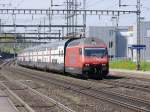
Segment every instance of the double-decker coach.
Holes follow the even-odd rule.
[[[43,45],[35,46],[37,47],[28,48],[19,53],[18,56],[17,60],[19,65],[45,70],[55,71],[65,73],[78,74],[84,77],[86,77],[91,76],[99,79],[102,78],[108,74],[109,70],[109,62],[107,48],[106,44],[104,42],[97,38],[83,38],[79,39],[68,39]]]

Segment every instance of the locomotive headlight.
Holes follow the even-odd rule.
[[[102,66],[106,66],[106,64],[102,64]]]
[[[90,66],[90,64],[85,64],[85,66]]]

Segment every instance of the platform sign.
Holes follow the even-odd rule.
[[[145,49],[146,47],[146,45],[132,45],[128,48],[140,50],[142,49]]]

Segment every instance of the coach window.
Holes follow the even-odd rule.
[[[52,63],[55,64],[57,64],[57,59],[52,59]]]
[[[61,55],[63,55],[63,50],[61,50]]]
[[[59,57],[61,55],[61,51],[59,49]]]

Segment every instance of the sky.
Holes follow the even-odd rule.
[[[119,8],[119,0],[86,0],[86,9],[99,9],[118,10],[136,10],[136,4],[137,0],[122,0],[122,4],[125,5],[131,5],[131,6]],[[41,8],[48,9],[50,6],[51,0],[0,0],[0,7],[3,8],[22,8],[27,9],[27,8],[31,9],[36,8],[40,9]],[[115,25],[115,21],[112,21],[112,16],[88,16],[87,19],[87,26],[108,26]],[[48,23],[48,16],[34,16],[34,18],[31,14],[30,16],[17,16],[16,18],[18,23],[38,24],[43,23],[45,17],[46,20],[46,23]],[[136,16],[135,14],[131,14],[129,15],[123,15],[119,17],[119,25],[122,26],[126,26],[136,24]],[[149,14],[150,8],[150,0],[141,0],[141,8],[142,12],[141,16],[144,17],[144,21],[150,21],[150,12]],[[3,22],[3,24],[8,23],[12,23],[13,18],[12,15],[8,16],[9,15],[3,15],[5,16],[1,16],[1,18]],[[55,7],[58,8],[63,8],[65,4],[66,0],[53,0],[53,4],[64,5],[61,7]],[[58,17],[54,17],[54,24],[61,23],[62,19],[64,19],[64,17],[56,16]],[[82,9],[82,4],[83,0],[78,0],[78,4],[81,5],[78,9]],[[83,17],[79,17],[79,21],[81,21]]]

